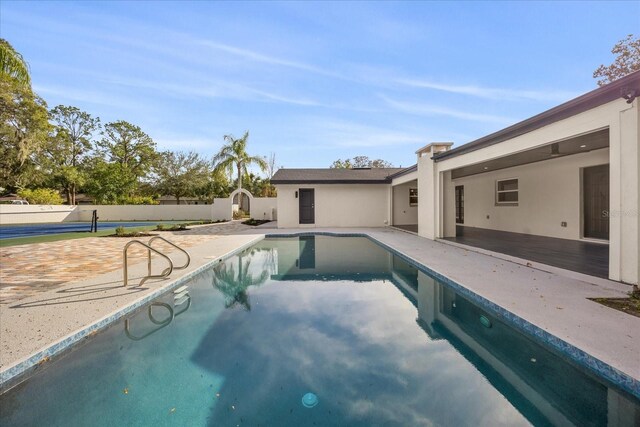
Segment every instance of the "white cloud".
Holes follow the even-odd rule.
[[[401,84],[412,87],[437,90],[452,93],[466,95],[495,100],[526,100],[563,102],[576,96],[573,92],[553,90],[523,90],[485,87],[472,85],[457,85],[437,83],[428,80],[408,79],[397,79],[396,81]]]
[[[385,96],[380,95],[380,98],[384,100],[388,106],[398,111],[414,115],[425,116],[447,116],[465,120],[506,124],[516,122],[512,119],[507,117],[479,113],[475,113],[444,107],[427,104],[393,100]]]
[[[426,140],[422,135],[408,131],[372,126],[351,122],[339,120],[320,120],[305,125],[307,132],[314,134],[314,139],[323,141],[323,145],[331,147],[376,147],[410,145],[414,145],[422,143]]]

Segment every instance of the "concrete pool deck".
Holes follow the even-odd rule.
[[[389,228],[271,229],[261,227],[252,229],[236,229],[191,247],[192,265],[185,271],[176,271],[169,280],[147,282],[142,289],[122,288],[122,272],[118,270],[62,285],[57,288],[24,298],[17,303],[0,306],[0,373],[37,352],[153,293],[167,288],[184,276],[224,255],[258,241],[266,235],[323,232],[341,234],[365,234],[453,281],[633,378],[640,379],[640,319],[586,299],[596,297],[625,297],[632,287],[619,283],[597,278],[571,277],[560,272],[548,272],[470,250],[441,243]],[[142,262],[131,267],[131,277],[138,277],[145,271],[146,263]],[[209,234],[208,230],[204,228],[194,233]]]

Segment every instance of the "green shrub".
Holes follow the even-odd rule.
[[[233,219],[237,220],[238,219],[249,218],[249,213],[239,209],[239,210],[233,213]]]
[[[125,227],[121,226],[118,226],[115,230],[116,235],[118,236],[122,236],[126,234],[127,234]]]
[[[131,205],[156,205],[160,203],[152,197],[148,196],[128,196],[121,199],[120,204]]]
[[[168,227],[164,224],[159,224],[156,226],[156,230],[161,231],[165,230]]]
[[[39,188],[33,190],[29,189],[25,189],[18,191],[18,195],[27,200],[31,204],[56,205],[60,205],[64,202],[58,191],[53,189],[45,188]]]

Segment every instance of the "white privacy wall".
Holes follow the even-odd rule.
[[[230,198],[216,199],[213,204],[205,205],[79,205],[75,206],[59,205],[0,205],[0,225],[18,224],[53,223],[79,221],[91,221],[93,210],[97,210],[99,221],[155,221],[186,220],[190,221],[205,220],[232,220],[232,207]],[[272,220],[276,219],[277,198],[252,198],[250,208],[252,218]]]
[[[277,198],[271,197],[273,198],[254,198],[250,199],[250,214],[252,218],[260,220],[277,220]]]
[[[81,205],[77,206],[79,213],[79,220],[84,221],[90,221],[94,208],[97,212],[100,221],[119,221],[176,220],[210,220],[231,219],[231,207],[227,199],[221,199],[210,205]]]
[[[581,239],[581,168],[609,163],[609,148],[596,151],[480,174],[454,180],[444,180],[445,208],[444,220],[445,228],[450,235],[455,218],[455,207],[453,186],[464,185],[464,225],[474,227],[569,239]],[[518,178],[519,201],[517,206],[496,205],[495,190],[496,180]],[[567,222],[566,228],[561,226],[561,222]]]
[[[277,186],[278,195],[277,200],[278,228],[319,227],[381,227],[388,224],[390,209],[390,186],[386,184],[326,184],[298,185],[289,184]],[[294,193],[301,188],[315,188],[315,224],[299,224],[299,205]]]
[[[67,221],[78,221],[77,206],[57,205],[18,205],[0,204],[0,225],[39,223],[53,223]]]

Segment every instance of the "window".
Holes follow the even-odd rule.
[[[505,180],[500,180],[496,181],[496,205],[517,205],[519,200],[518,193],[518,179],[507,179]]]
[[[409,191],[409,205],[412,206],[417,206],[418,204],[418,189],[416,188],[410,188]]]
[[[464,186],[455,186],[455,208],[456,224],[464,224]]]

